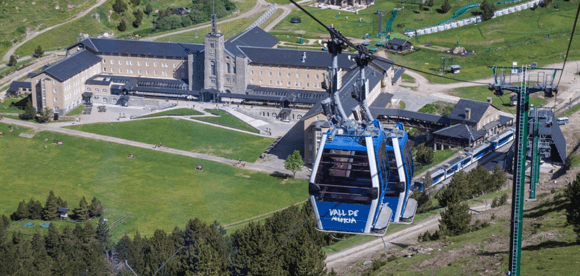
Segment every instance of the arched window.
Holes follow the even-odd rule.
[[[213,61],[211,61],[211,75],[216,75],[216,69],[215,62]]]
[[[231,73],[231,68],[229,63],[227,63],[227,73]]]

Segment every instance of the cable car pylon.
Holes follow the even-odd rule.
[[[558,87],[554,85],[554,80],[557,72],[563,70],[552,68],[534,68],[525,66],[521,67],[514,66],[510,67],[502,66],[487,66],[493,70],[494,76],[494,84],[489,84],[488,88],[493,91],[499,96],[503,96],[503,90],[511,91],[517,94],[516,130],[515,145],[515,157],[513,178],[512,201],[510,236],[509,265],[507,275],[514,276],[520,276],[521,249],[523,220],[523,212],[525,189],[525,179],[528,133],[529,122],[528,119],[530,106],[529,101],[530,94],[543,91],[546,97],[552,97],[554,93],[558,93]],[[553,75],[543,74],[541,79],[539,73],[536,80],[532,80],[528,74],[528,70],[553,71]],[[505,69],[509,69],[512,73],[506,83]],[[516,81],[512,82],[511,78],[514,74],[518,77]]]

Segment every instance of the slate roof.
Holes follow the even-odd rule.
[[[395,82],[399,80],[399,79],[402,75],[404,73],[405,69],[399,68],[397,69],[395,69],[394,73],[395,73],[393,78],[392,81],[393,82]]]
[[[394,95],[389,93],[380,93],[375,99],[369,107],[374,108],[384,108],[389,104],[391,100]]]
[[[111,75],[96,75],[85,81],[85,85],[108,85],[111,83],[122,83],[126,85],[126,88],[133,88],[138,87],[141,91],[144,87],[177,89],[178,90],[189,89],[186,81],[179,79],[168,79],[154,78],[138,77],[134,77]]]
[[[237,47],[242,46],[249,46],[256,47],[271,48],[276,45],[279,41],[277,38],[269,34],[257,26],[249,30],[241,33],[233,37],[224,43],[225,48],[229,51],[234,55],[243,55],[243,52]]]
[[[565,138],[557,122],[557,118],[556,117],[551,110],[538,110],[539,120],[539,135],[544,136],[549,136],[553,142],[553,146],[558,153],[557,157],[561,163],[565,162],[567,154],[566,149],[566,143]],[[529,133],[532,133],[534,125],[531,122],[529,125]],[[534,112],[530,112],[529,118],[531,119]]]
[[[273,48],[265,48],[244,46],[240,46],[239,48],[249,59],[251,63],[256,63],[288,66],[319,67],[330,67],[332,64],[332,59],[331,54],[325,51],[315,51],[297,50]],[[348,56],[353,54],[343,54],[338,55],[338,67],[344,69],[350,69],[356,67],[356,63],[354,61],[348,60]],[[302,63],[304,53],[306,53],[306,57]]]
[[[394,61],[391,61],[389,62],[377,59],[374,59],[370,62],[374,64],[385,71],[386,71],[390,68],[391,68],[394,63]]]
[[[247,91],[246,89],[246,94],[236,94],[239,95],[244,95],[242,96],[237,96],[234,94],[222,94],[223,97],[229,97],[249,99],[260,100],[279,101],[279,102],[287,100],[293,103],[306,103],[313,104],[317,103],[328,96],[327,92],[298,89],[292,89],[280,88],[264,87],[252,85],[249,85]]]
[[[407,43],[411,43],[409,41],[397,38],[393,38],[392,40],[391,38],[388,42],[389,45],[395,45],[402,46]]]
[[[53,65],[46,68],[41,72],[43,72],[53,77],[59,81],[62,82],[70,78],[92,66],[100,62],[101,62],[102,58],[98,56],[87,50],[83,50],[74,54],[67,58]]]
[[[22,81],[13,81],[7,91],[6,91],[8,94],[17,92],[19,88],[26,88],[31,89],[31,87],[32,87],[30,82]]]
[[[481,119],[484,114],[490,106],[490,102],[484,102],[466,99],[460,99],[454,108],[449,115],[449,119],[462,121],[474,123],[478,123]],[[465,120],[465,109],[470,107],[471,111],[471,117],[469,120]]]
[[[432,133],[441,136],[442,136],[469,140],[471,135],[473,139],[472,141],[477,140],[485,136],[486,130],[482,129],[478,130],[478,131],[465,124],[457,124],[439,130]]]
[[[187,58],[187,53],[184,47],[192,51],[201,51],[205,49],[203,44],[178,43],[168,42],[159,42],[136,40],[110,39],[108,38],[87,38],[67,48],[67,50],[76,47],[81,44],[99,54],[104,54],[108,53],[119,54],[145,55],[154,56],[159,56]]]
[[[445,116],[429,114],[425,113],[411,111],[400,109],[378,108],[370,108],[370,111],[375,118],[379,116],[397,117],[411,119],[419,120],[429,122],[442,124],[447,125],[449,124],[449,120]]]

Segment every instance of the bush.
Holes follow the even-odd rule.
[[[376,271],[380,269],[383,266],[387,264],[387,261],[385,261],[378,259],[376,259],[372,261],[372,271]]]
[[[448,1],[449,0],[445,0],[444,4],[441,6],[441,10],[443,13],[447,13],[451,8],[451,6]]]
[[[454,203],[450,205],[449,204],[448,209],[441,213],[440,225],[439,229],[443,235],[448,235],[453,236],[462,234],[467,233],[470,231],[471,214],[469,212],[469,206],[465,203]]]
[[[418,214],[429,212],[432,208],[432,201],[430,196],[425,190],[421,192],[416,192],[410,197],[416,199],[418,204],[417,211]]]
[[[121,20],[121,21],[118,26],[117,29],[121,32],[127,31],[126,30],[126,24],[125,20]]]
[[[507,193],[504,193],[500,198],[498,203],[500,207],[501,206],[507,204],[508,197]]]

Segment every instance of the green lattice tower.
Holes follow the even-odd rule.
[[[536,82],[534,86],[528,87],[526,81],[528,67],[503,67],[489,66],[494,70],[495,83],[489,86],[490,90],[494,90],[499,94],[503,94],[502,90],[507,90],[517,94],[516,129],[515,143],[515,157],[513,178],[512,201],[510,236],[510,242],[508,275],[513,276],[520,276],[521,247],[521,240],[523,224],[523,212],[525,189],[525,177],[527,150],[528,133],[529,95],[536,92],[542,91],[546,92],[557,91],[557,87],[552,86],[557,71],[562,69],[542,68],[534,68],[534,70],[554,70],[554,74],[551,80],[551,84],[544,83],[542,84]],[[503,76],[498,80],[497,69],[521,70],[522,74],[522,78],[519,85],[515,85],[511,83],[505,83]]]
[[[535,110],[534,123],[534,127],[532,135],[533,142],[532,149],[531,172],[530,183],[529,200],[535,200],[536,192],[536,186],[539,181],[540,167],[539,143],[539,124],[538,109],[536,106]]]

